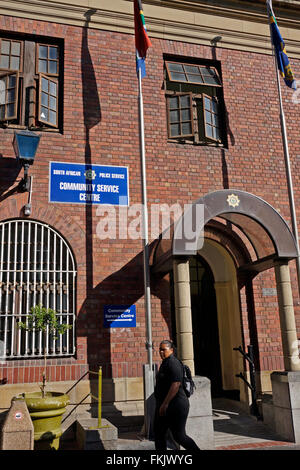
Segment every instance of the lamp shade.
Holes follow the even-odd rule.
[[[14,136],[13,145],[17,160],[18,159],[23,160],[29,163],[33,163],[40,140],[40,136],[32,131],[25,130],[23,131],[19,131],[15,132]]]

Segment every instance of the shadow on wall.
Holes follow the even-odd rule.
[[[225,189],[229,189],[229,178],[228,167],[226,159],[226,153],[224,149],[221,149],[222,174],[223,176],[223,188]],[[223,110],[225,122],[225,126],[226,132],[229,137],[231,145],[232,146],[236,145],[235,144],[235,138],[231,129],[230,126],[229,114],[226,105],[225,100],[224,102],[224,110]],[[216,37],[212,42],[212,56],[213,60],[217,61],[217,41],[223,39],[220,37]]]
[[[89,131],[101,121],[101,109],[96,78],[93,64],[89,50],[88,41],[88,29],[91,16],[98,11],[95,9],[89,9],[84,15],[86,19],[82,34],[81,61],[82,83],[83,102],[84,124],[86,132],[86,136],[87,146],[89,143]],[[86,146],[86,157],[91,157],[90,150]]]
[[[91,17],[98,10],[94,9],[89,9],[84,15],[86,20],[82,32],[81,57],[82,98],[85,135],[85,165],[92,165],[92,159],[90,143],[90,130],[95,126],[101,122],[101,109],[96,78],[93,64],[89,49],[88,40],[89,24]],[[92,225],[92,205],[85,204],[85,244],[86,266],[86,294],[85,307],[80,310],[88,314],[93,311],[96,312],[96,308],[93,289],[93,248]],[[90,321],[90,314],[86,321],[81,329],[81,322],[79,317],[78,326],[79,330],[85,329],[84,335],[89,327],[93,330],[92,324],[89,325]],[[89,369],[94,370],[90,360],[92,356],[91,351],[93,347],[90,343],[90,338],[88,332],[88,355]]]
[[[116,339],[113,339],[113,334],[110,329],[103,327],[103,309],[104,305],[136,304],[144,295],[143,270],[143,252],[140,252],[123,267],[106,278],[90,291],[90,295],[80,310],[78,318],[78,329],[87,334],[89,370],[95,371],[102,365],[103,380],[115,377],[121,372],[123,377],[133,377],[142,376],[142,364],[147,363],[147,354],[145,344],[147,335],[136,338],[136,328],[127,329],[125,333],[129,342],[136,343],[131,347],[134,357],[130,360],[114,366],[112,355],[114,354],[111,342],[115,341],[117,348],[122,340],[120,333],[116,334]],[[136,415],[124,416],[118,408],[110,405],[116,400],[114,385],[108,383],[103,390],[103,403],[110,404],[108,408],[103,407],[103,417],[108,419],[120,429],[130,428],[131,430],[140,431],[143,423],[143,416]],[[170,307],[169,294],[170,290],[169,283],[166,279],[161,279],[156,276],[151,276],[151,290],[152,298],[155,296],[160,299],[162,313],[169,326],[169,337],[171,337],[171,326],[168,322]],[[142,301],[141,306],[137,305],[137,322],[145,322],[145,309]],[[98,397],[98,383],[94,376],[90,375],[91,394]],[[97,417],[97,403],[93,398],[90,410],[92,416]],[[159,338],[158,342],[163,338]]]
[[[90,295],[83,304],[80,310],[78,320],[78,329],[83,332],[87,330],[88,340],[88,359],[90,370],[96,370],[99,365],[103,365],[103,378],[112,378],[112,359],[110,354],[111,348],[111,329],[103,327],[103,309],[104,305],[132,305],[137,303],[144,295],[143,268],[143,252],[140,252],[132,259],[120,269],[106,278],[91,290]],[[170,315],[170,289],[168,279],[151,276],[151,295],[160,299],[162,313],[169,327],[169,333],[171,337],[171,327],[169,319]],[[145,316],[143,301],[141,306],[137,308],[137,321],[144,322]],[[128,333],[132,341],[136,341],[135,333],[135,329],[131,329]],[[146,350],[145,345],[141,342],[140,347],[140,351],[145,354],[144,362],[146,362]],[[137,364],[138,358],[136,357],[132,363],[138,372]],[[124,363],[124,367],[130,367],[130,363]],[[123,370],[123,375],[127,375],[128,370]],[[140,341],[146,340],[146,337],[137,340]]]
[[[6,158],[0,155],[0,172],[1,176],[0,185],[0,202],[1,202],[8,198],[19,191],[19,187],[16,181],[19,175],[22,170],[22,165],[13,158]],[[23,177],[22,173],[19,177]]]

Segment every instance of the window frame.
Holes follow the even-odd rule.
[[[14,57],[11,53],[20,54],[19,70],[0,69],[0,76],[4,76],[10,73],[17,73],[18,86],[16,90],[16,101],[14,103],[14,115],[8,117],[6,104],[0,120],[0,128],[7,128],[28,129],[46,132],[63,132],[63,82],[64,78],[63,57],[64,46],[62,39],[50,38],[44,38],[44,40],[39,36],[31,35],[15,34],[3,32],[0,38],[0,54],[1,52],[1,44],[4,40],[7,43],[3,49],[3,55],[7,57]],[[51,111],[52,122],[50,122],[50,114],[48,114],[47,119],[40,118],[41,106],[40,75],[37,70],[41,45],[47,47],[47,70],[48,72],[52,60],[57,64],[54,68],[51,64],[51,70],[57,73],[42,73],[49,81],[54,81],[57,88],[56,103],[51,99],[48,98],[48,110],[52,109],[55,113],[55,123],[54,116]],[[11,59],[9,58],[4,60],[5,64],[10,67]],[[18,44],[18,48],[13,46],[14,42]],[[50,108],[56,104],[56,109]],[[45,49],[42,54],[46,56]],[[53,52],[51,48],[56,48]]]
[[[10,63],[12,55],[11,52],[11,45],[10,48],[10,54],[2,54],[2,42],[4,41],[12,43],[16,43],[16,42],[20,44],[20,56],[13,56],[14,57],[19,57],[19,68],[18,70],[9,68],[8,69],[0,67],[1,72],[6,72],[4,71],[11,72],[22,72],[23,70],[23,58],[24,46],[24,42],[23,40],[13,39],[2,37],[0,37],[0,65],[1,63],[1,56],[4,55],[8,55],[9,59],[9,63]]]
[[[47,75],[39,73],[38,98],[38,105],[37,103],[38,114],[36,118],[36,120],[42,124],[45,124],[54,128],[58,128],[58,116],[59,102],[58,104],[59,96],[59,86],[58,79],[51,77]],[[56,123],[54,124],[49,121],[41,119],[41,108],[42,106],[46,108],[46,106],[42,105],[42,92],[43,94],[42,85],[42,79],[46,79],[48,82],[52,82],[56,84],[57,89],[56,102]],[[47,105],[48,113],[51,108],[49,106],[49,98],[48,101],[48,107]],[[50,93],[47,93],[48,97],[54,95],[50,95]]]
[[[16,120],[18,116],[19,100],[19,72],[15,72],[11,71],[2,74],[0,71],[0,79],[5,78],[6,80],[5,95],[5,101],[4,105],[5,111],[5,116],[2,121],[2,118],[0,121],[1,122]],[[7,115],[7,106],[12,102],[8,103],[7,98],[9,88],[8,87],[8,82],[9,76],[13,75],[17,76],[16,77],[15,95],[14,108],[14,115],[9,117]],[[1,108],[2,104],[0,104]]]
[[[51,76],[59,78],[60,74],[60,69],[59,65],[60,59],[60,49],[58,45],[52,44],[48,44],[37,42],[36,45],[35,67],[35,71],[36,75],[38,75],[42,74]],[[39,50],[41,46],[43,47],[47,47],[48,49],[48,55],[47,59],[40,59],[42,60],[47,60],[47,72],[40,72],[39,69],[39,60],[40,60],[39,54]],[[48,72],[49,64],[51,60],[56,62],[57,64],[57,72],[56,74]],[[49,56],[49,48],[54,46],[57,50],[57,59],[50,59]]]
[[[194,137],[194,123],[193,106],[192,93],[190,92],[174,92],[167,94],[167,113],[168,131],[168,135],[169,139],[180,139],[180,140],[189,138]],[[179,110],[180,114],[180,121],[177,122],[180,124],[180,128],[182,131],[182,122],[189,122],[191,123],[191,127],[192,133],[190,134],[183,134],[176,136],[172,136],[171,133],[171,125],[172,125],[171,121],[170,114],[172,110],[169,105],[170,99],[170,98],[175,97],[179,97],[182,96],[189,96],[190,100],[190,107],[184,109],[190,109],[190,120],[188,121],[182,121],[181,118],[181,108],[175,108]]]
[[[172,143],[196,145],[209,146],[224,148],[228,148],[227,136],[225,128],[226,124],[224,114],[225,112],[223,92],[223,85],[219,71],[215,65],[210,65],[210,61],[200,60],[196,62],[192,57],[191,61],[181,60],[178,56],[174,59],[164,56],[164,82],[165,98],[167,102],[170,95],[186,94],[190,93],[192,97],[192,106],[193,132],[193,136],[171,136],[170,127],[169,105],[166,106],[167,122],[167,131],[168,141]],[[169,63],[213,69],[220,83],[219,85],[204,83],[195,83],[193,82],[172,80],[168,68]],[[212,133],[218,134],[217,138],[208,134],[207,129],[210,123],[206,120],[205,111],[205,97],[217,101],[218,111],[215,119],[212,119]]]
[[[214,142],[222,142],[221,138],[215,138],[208,135],[207,134],[207,129],[206,125],[209,125],[210,127],[218,129],[218,133],[220,137],[221,131],[220,125],[218,127],[207,122],[206,118],[205,99],[206,98],[211,102],[215,101],[217,103],[218,109],[218,113],[215,113],[210,110],[210,114],[212,115],[216,115],[217,116],[218,124],[219,124],[219,113],[220,107],[218,98],[215,96],[210,96],[204,93],[202,94],[203,106],[203,116],[204,130],[205,138]]]
[[[165,60],[165,65],[167,73],[167,80],[171,82],[189,84],[187,85],[204,86],[222,88],[222,83],[218,72],[216,68],[217,67],[191,63],[179,62],[180,61]],[[183,72],[185,74],[186,81],[176,80],[171,77],[171,74],[169,68],[169,64],[179,64],[183,66]],[[188,80],[188,74],[185,69],[185,66],[194,66],[199,68],[199,73],[203,81],[203,83],[199,82],[193,82]],[[218,84],[213,84],[205,82],[203,75],[201,71],[201,68],[208,68],[214,71],[216,75],[216,76],[220,83]],[[178,72],[178,73],[182,73],[182,72]],[[193,75],[192,73],[189,74]]]

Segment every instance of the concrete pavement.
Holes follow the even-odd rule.
[[[273,432],[261,421],[243,411],[240,407],[238,402],[224,399],[215,399],[213,402],[213,418],[214,430],[215,450],[295,450],[299,450],[300,447],[290,442],[285,441],[279,436]],[[154,442],[145,439],[140,432],[120,432],[116,450],[155,450]]]
[[[239,402],[223,399],[213,399],[213,418],[215,450],[300,450],[300,446],[284,440],[279,436],[270,430],[263,422],[258,420],[241,409]],[[141,432],[137,431],[122,431],[122,426],[117,426],[119,431],[118,438],[115,450],[128,450],[137,451],[144,450],[155,451],[154,442],[144,438]],[[61,441],[60,450],[79,450],[75,439],[74,426],[71,426],[73,418],[70,417],[70,422],[65,422],[65,430],[69,429],[65,436]],[[127,428],[129,424],[134,425],[136,429],[141,429],[143,417],[139,419],[128,416],[125,420]],[[84,416],[92,416],[86,409]]]

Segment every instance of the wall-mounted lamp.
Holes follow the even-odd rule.
[[[24,177],[19,184],[20,190],[25,192],[30,190],[30,181],[28,175],[29,166],[33,164],[39,143],[40,139],[39,135],[33,132],[28,130],[22,131],[15,131],[13,141],[13,145],[17,160],[19,160],[24,168]]]

